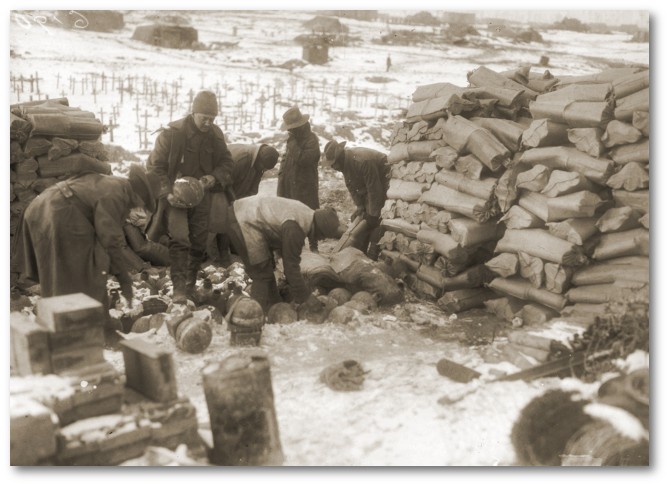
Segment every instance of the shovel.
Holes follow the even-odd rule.
[[[333,251],[336,253],[348,247],[353,246],[357,243],[360,235],[364,234],[368,227],[368,223],[360,216],[357,216],[349,226],[335,246]]]

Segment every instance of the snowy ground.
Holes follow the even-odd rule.
[[[445,46],[419,47],[383,46],[369,42],[387,31],[386,24],[346,20],[352,34],[364,39],[360,46],[332,48],[328,65],[309,65],[290,72],[275,66],[301,56],[301,49],[291,39],[306,32],[300,24],[314,15],[295,11],[194,13],[182,12],[200,32],[200,42],[240,42],[236,47],[214,51],[187,51],[155,48],[129,39],[148,12],[128,12],[124,30],[108,34],[41,27],[12,18],[10,29],[10,102],[40,97],[26,80],[21,93],[19,78],[39,77],[40,95],[67,96],[71,105],[96,112],[105,124],[115,112],[114,143],[144,159],[154,141],[153,131],[169,121],[168,104],[173,103],[173,119],[188,112],[188,92],[205,87],[221,92],[222,113],[218,120],[231,142],[269,140],[282,149],[281,113],[297,101],[321,135],[350,134],[357,144],[387,151],[392,124],[401,119],[416,85],[445,81],[466,87],[466,73],[483,64],[494,70],[511,69],[549,55],[551,73],[575,75],[590,73],[621,64],[649,64],[648,44],[627,43],[628,34],[592,35],[558,31],[541,32],[545,43],[517,44],[490,35],[484,26],[478,26],[488,47]],[[512,371],[507,364],[484,364],[478,349],[466,347],[455,337],[447,339],[426,331],[431,325],[448,331],[449,321],[434,306],[412,302],[379,312],[351,325],[297,323],[264,327],[262,347],[270,356],[277,414],[286,465],[513,465],[516,459],[508,435],[520,409],[535,396],[562,383],[555,379],[531,383],[517,382],[462,386],[438,375],[435,363],[444,357],[475,368],[490,377],[489,370]],[[173,339],[161,332],[156,339],[175,352],[180,390],[195,403],[202,426],[207,427],[208,417],[199,374],[205,364],[236,352],[228,345],[229,333],[217,327],[213,342],[203,355],[188,355],[174,348]],[[332,392],[317,379],[323,367],[346,359],[357,359],[368,372],[362,392]],[[342,179],[323,172],[324,199],[338,201],[341,214],[351,209],[340,199],[345,190]],[[105,357],[122,369],[121,353],[108,350]],[[275,178],[263,182],[262,192],[273,193]],[[439,398],[464,396],[450,405],[441,405]],[[385,72],[386,55],[392,55],[392,70]],[[368,80],[375,77],[390,78],[384,84]],[[261,106],[259,97],[277,95]],[[110,132],[102,137],[104,143],[112,142]],[[417,317],[432,315],[432,323]],[[466,321],[476,327],[478,317]]]

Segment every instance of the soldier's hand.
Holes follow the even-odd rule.
[[[200,181],[202,185],[205,190],[211,189],[216,183],[217,182],[216,178],[212,175],[206,175],[202,177],[201,176]]]
[[[350,221],[353,222],[357,217],[362,215],[364,213],[364,209],[360,207],[357,207],[355,211],[351,214]]]

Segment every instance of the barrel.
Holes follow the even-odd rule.
[[[274,403],[269,362],[266,354],[258,350],[254,350],[233,355],[217,363],[212,363],[203,369],[203,383],[213,437],[213,448],[210,452],[209,459],[213,464],[229,466],[235,465],[242,466],[281,465],[284,458],[280,441]]]

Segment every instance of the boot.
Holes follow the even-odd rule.
[[[173,291],[172,302],[180,304],[185,304],[188,298],[187,289],[187,277],[188,255],[187,251],[176,251],[170,247],[170,256],[171,260],[170,275],[173,286]]]
[[[191,250],[189,257],[186,275],[186,287],[185,285],[186,294],[189,299],[193,300],[195,295],[195,286],[201,265],[205,258],[205,252]]]

